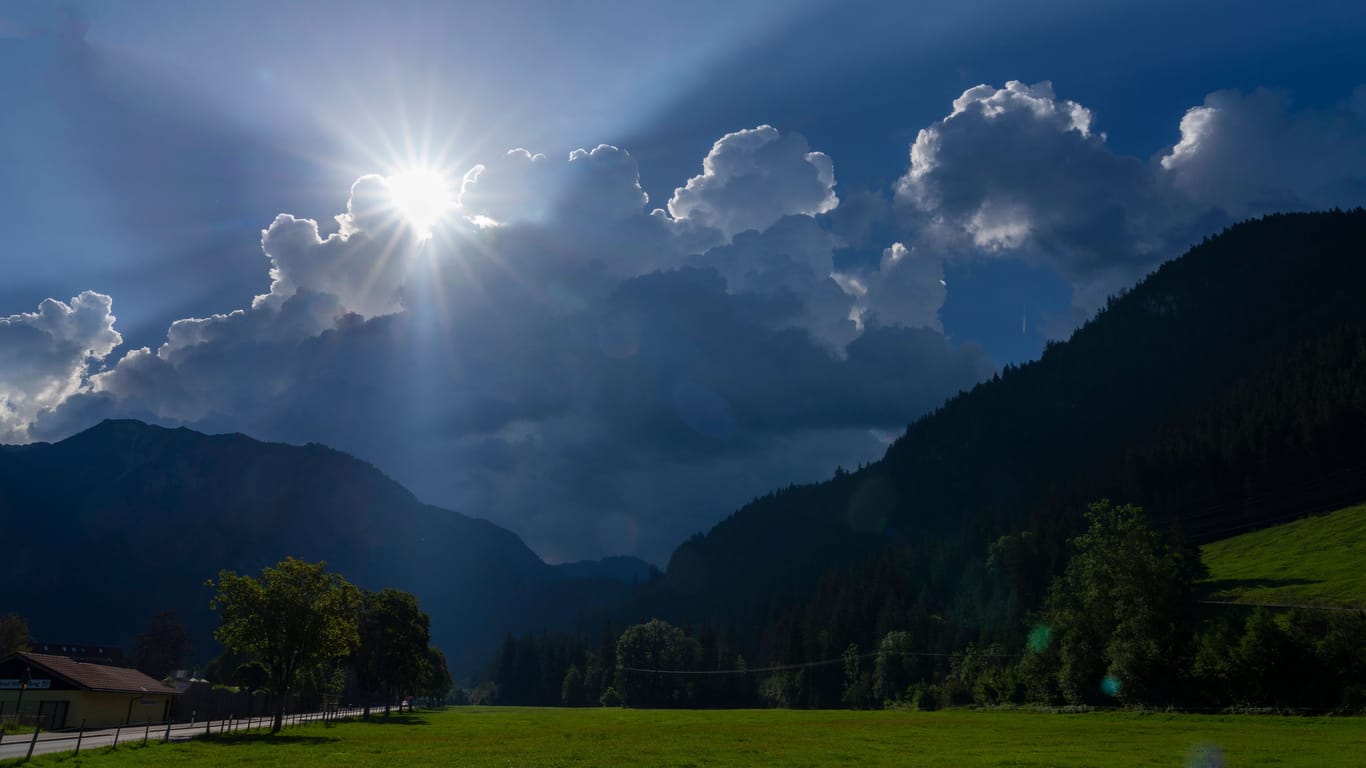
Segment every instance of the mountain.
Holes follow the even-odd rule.
[[[598,560],[585,560],[569,563],[562,563],[554,567],[568,578],[589,579],[604,579],[629,584],[644,582],[663,575],[658,568],[643,560],[630,556],[611,556]]]
[[[1263,526],[1366,499],[1366,374],[1366,300],[1366,211],[1279,215],[1239,224],[1193,248],[1117,298],[1063,343],[1050,343],[1039,360],[1006,370],[910,425],[879,462],[821,483],[792,487],[756,500],[673,552],[664,580],[634,598],[677,620],[735,626],[772,646],[776,617],[814,596],[822,580],[836,573],[889,571],[869,564],[893,552],[904,598],[975,629],[1009,631],[1038,600],[1050,576],[1058,571],[1087,502],[1105,497],[1145,504],[1159,525],[1181,529],[1196,542],[1223,535],[1232,527]]]
[[[216,623],[205,582],[224,568],[252,574],[286,556],[323,561],[363,589],[399,588],[414,593],[431,617],[433,641],[445,650],[456,675],[477,674],[505,633],[572,623],[577,615],[627,589],[610,575],[586,569],[583,576],[544,564],[516,535],[491,523],[427,505],[369,464],[319,445],[296,446],[261,442],[239,434],[209,436],[186,429],[166,429],[132,421],[107,421],[61,442],[0,447],[0,541],[7,543],[0,559],[0,610],[21,612],[40,636],[128,645],[154,612],[177,608],[203,657],[214,645],[209,636]]]

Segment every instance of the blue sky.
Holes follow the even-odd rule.
[[[55,3],[20,0],[0,6],[0,217],[6,271],[0,283],[0,441],[56,439],[112,415],[276,439],[326,442],[370,460],[432,501],[509,526],[551,560],[627,552],[654,559],[756,494],[875,458],[907,421],[1005,364],[1025,362],[1155,265],[1212,231],[1250,214],[1366,203],[1366,12],[1353,2],[1102,3],[648,2],[373,3],[233,2]],[[451,211],[429,241],[405,231],[400,210],[372,217],[361,203],[392,196],[390,182],[352,183],[418,165],[436,167],[450,179]]]

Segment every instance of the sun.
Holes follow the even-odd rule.
[[[455,206],[455,200],[449,180],[441,171],[428,167],[413,167],[395,173],[385,178],[394,211],[411,226],[421,239],[430,238],[434,229]]]

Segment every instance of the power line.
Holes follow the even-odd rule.
[[[1301,609],[1323,611],[1354,612],[1352,613],[1366,612],[1366,606],[1351,607],[1347,606],[1334,606],[1317,604],[1294,604],[1274,603],[1225,601],[1197,600],[1196,603],[1210,605],[1248,607],[1262,607],[1288,609]]]
[[[846,663],[846,657],[840,657],[793,664],[746,668],[738,668],[722,670],[679,670],[649,669],[633,667],[621,667],[621,671],[655,674],[688,675],[695,676],[745,674],[790,671]],[[861,660],[872,658],[882,655],[889,655],[944,658],[963,657],[965,653],[917,651],[882,651],[859,654],[857,658]],[[1020,658],[1023,654],[994,654],[975,654],[976,656],[990,658]]]

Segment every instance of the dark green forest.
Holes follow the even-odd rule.
[[[881,460],[814,485],[794,486],[756,500],[675,550],[664,577],[641,586],[600,621],[627,629],[591,637],[584,621],[571,633],[507,637],[477,698],[501,703],[666,706],[876,706],[904,700],[923,707],[986,702],[1360,709],[1366,673],[1366,620],[1356,612],[1280,612],[1200,605],[1194,597],[1198,544],[1359,502],[1366,488],[1366,210],[1271,216],[1234,226],[1163,266],[1033,363],[1007,369],[910,425]],[[644,662],[625,661],[616,646],[646,629],[652,639]]]

